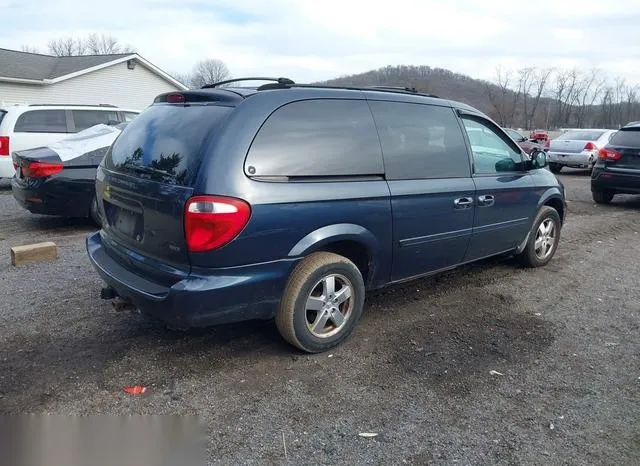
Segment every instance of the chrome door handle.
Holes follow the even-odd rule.
[[[454,200],[454,207],[457,209],[469,209],[472,207],[473,203],[473,198],[464,197],[463,198],[459,198]]]
[[[493,195],[482,195],[478,197],[478,204],[481,206],[490,206],[494,205],[495,200]]]

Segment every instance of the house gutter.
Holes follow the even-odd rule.
[[[18,78],[6,77],[0,76],[0,82],[16,83],[23,84],[27,84],[42,85],[47,84],[46,80],[37,80]]]

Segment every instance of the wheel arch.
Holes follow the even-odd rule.
[[[366,285],[372,283],[377,270],[377,263],[376,259],[380,250],[380,245],[375,235],[365,228],[356,224],[343,223],[325,226],[311,232],[298,241],[288,253],[288,257],[303,257],[315,252],[332,252],[344,256],[353,262],[361,272]]]
[[[538,212],[542,206],[548,206],[554,208],[558,213],[560,217],[561,223],[564,224],[565,217],[566,213],[566,203],[559,188],[555,187],[549,189],[542,195],[538,204]]]
[[[538,203],[536,214],[533,219],[534,222],[541,208],[547,206],[552,208],[557,211],[560,217],[561,225],[564,223],[566,212],[566,204],[558,188],[551,188],[545,192]],[[531,231],[529,231],[524,239],[516,249],[516,254],[520,254],[525,249],[530,237]]]

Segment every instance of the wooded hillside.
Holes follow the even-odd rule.
[[[480,80],[444,69],[425,66],[402,65],[389,66],[359,74],[341,77],[327,81],[322,84],[364,86],[381,85],[414,87],[420,91],[469,104],[488,114],[503,126],[529,129],[538,128],[555,129],[565,127],[599,127],[616,128],[634,120],[640,120],[639,87],[627,84],[623,78],[609,79],[601,70],[558,70],[529,67],[518,70],[507,70],[497,69],[492,82]]]

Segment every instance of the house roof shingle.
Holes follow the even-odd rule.
[[[0,48],[0,77],[35,80],[53,79],[86,69],[113,61],[133,54],[90,55],[82,56],[60,57],[9,50]]]

